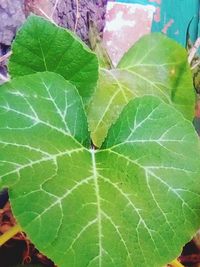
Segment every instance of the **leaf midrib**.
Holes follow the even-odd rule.
[[[92,166],[94,181],[95,190],[97,205],[97,216],[98,230],[98,234],[99,242],[98,240],[99,248],[99,253],[98,257],[99,261],[99,267],[102,267],[102,256],[103,252],[102,239],[102,213],[101,206],[100,191],[99,187],[98,178],[99,175],[97,171],[95,155],[95,150],[93,149],[90,150],[92,162]]]

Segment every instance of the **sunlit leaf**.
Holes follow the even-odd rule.
[[[182,247],[199,227],[200,195],[199,179],[200,167],[199,155],[200,151],[199,141],[191,123],[186,120],[177,110],[154,97],[148,96],[131,100],[120,115],[116,123],[110,130],[101,150],[95,150],[89,147],[89,139],[86,118],[81,100],[75,88],[58,75],[50,73],[40,73],[20,78],[0,87],[0,177],[1,187],[9,187],[9,194],[13,212],[18,222],[36,247],[55,262],[60,267],[129,267],[142,266],[160,267],[173,259],[179,254]]]
[[[137,96],[150,95],[158,96],[167,103],[171,104],[183,113],[186,118],[192,120],[194,116],[195,96],[191,73],[187,60],[187,53],[180,45],[161,34],[155,33],[144,37],[139,40],[124,56],[116,69],[108,70],[102,69],[99,83],[88,112],[89,121],[89,125],[93,142],[99,148],[106,137],[109,127],[115,122],[125,105],[133,98]]]

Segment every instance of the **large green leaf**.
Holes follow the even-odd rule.
[[[55,72],[62,75],[66,79],[73,83],[78,89],[80,94],[86,103],[93,93],[98,77],[98,61],[96,55],[76,36],[72,32],[57,26],[42,18],[34,15],[31,15],[18,33],[12,45],[12,55],[9,64],[9,70],[12,77],[20,76],[44,71],[48,71]]]
[[[87,144],[89,140],[86,119],[81,101],[76,89],[59,76],[49,73],[42,73],[21,78],[2,86],[0,90],[0,171],[1,187],[9,186],[9,193],[13,211],[18,221],[36,246],[60,267],[147,267],[160,267],[177,256],[185,242],[189,240],[199,225],[200,199],[199,179],[200,163],[199,157],[200,149],[198,138],[190,122],[186,121],[178,111],[154,97],[144,97],[131,100],[120,116],[116,124],[111,128],[102,150],[89,149]]]
[[[185,117],[191,120],[194,116],[195,96],[190,68],[187,62],[187,53],[183,47],[161,34],[155,33],[143,37],[126,53],[118,65],[117,69],[107,70],[102,70],[99,83],[88,112],[90,129],[93,142],[98,147],[100,147],[107,134],[107,132],[112,123],[115,122],[123,108],[130,100],[136,96],[153,95],[160,97],[164,101],[173,105],[182,112]]]
[[[31,167],[33,162],[37,159],[38,168],[42,168],[43,164],[47,167],[49,166],[47,173],[52,171],[52,162],[48,161],[48,157],[56,153],[65,154],[65,150],[70,146],[70,150],[77,146],[78,141],[87,147],[89,144],[89,136],[86,118],[83,109],[83,105],[78,93],[73,85],[68,82],[62,77],[57,74],[45,72],[14,79],[12,83],[8,83],[1,87],[0,104],[0,143],[1,149],[0,160],[3,160],[0,172],[0,175],[6,171],[8,174],[5,179],[5,184],[8,185],[19,178],[15,168],[25,170],[26,166],[31,173]],[[76,138],[72,140],[71,136]],[[46,154],[45,150],[49,151]]]

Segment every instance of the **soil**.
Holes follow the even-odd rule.
[[[94,22],[95,22],[96,25],[99,32],[102,32],[105,25],[105,16],[107,0],[83,0],[79,1],[75,0],[76,1],[60,1],[55,11],[54,15],[54,19],[57,23],[57,24],[76,32],[83,41],[88,42],[88,38],[89,22],[90,20]]]
[[[46,257],[40,253],[28,239],[24,232],[18,234],[3,245],[0,249],[0,267],[8,267],[15,266],[19,264],[26,264],[30,267],[30,264],[41,264],[37,267],[42,266],[51,267],[55,267],[54,263]],[[16,222],[12,214],[11,208],[8,199],[8,195],[6,189],[1,193],[0,198],[0,234],[4,233],[14,226]]]
[[[53,20],[59,25],[66,28],[70,29],[75,32],[81,39],[87,43],[89,38],[88,35],[90,21],[94,22],[97,29],[100,34],[102,34],[105,23],[105,16],[107,0],[38,0],[0,0],[0,57],[4,56],[10,49],[11,44],[16,34],[16,32],[23,23],[27,17],[31,12]],[[0,61],[0,72],[4,77],[7,74],[6,61]]]
[[[64,0],[0,0],[0,22],[1,20],[0,29],[0,56],[6,53],[9,48],[18,28],[22,25],[28,15],[32,12],[43,16],[48,18],[52,18],[57,24],[63,27],[70,29],[78,34],[83,41],[88,42],[88,36],[89,22],[90,20],[94,21],[99,31],[102,32],[104,27],[105,21],[105,16],[107,0],[70,0],[72,1]]]
[[[10,46],[13,39],[15,35],[17,30],[25,20],[25,16],[23,6],[24,8],[24,0],[13,0],[15,1],[9,0],[1,0],[0,3],[0,57],[4,55],[10,50]],[[4,61],[0,62],[0,73],[6,76],[6,62]]]
[[[1,53],[4,52],[5,47],[9,47],[15,35],[17,30],[20,26],[25,20],[25,16],[23,8],[24,4],[24,0],[17,0],[13,1],[5,0],[1,0],[0,3],[0,22],[1,20],[0,27],[0,37]]]

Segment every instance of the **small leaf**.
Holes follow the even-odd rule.
[[[137,96],[150,95],[154,95],[159,97],[167,103],[171,104],[181,111],[186,118],[192,120],[194,116],[195,96],[193,85],[191,72],[187,62],[187,54],[184,48],[161,34],[155,33],[143,37],[124,55],[117,68],[112,70],[102,70],[99,83],[88,111],[89,125],[91,132],[91,136],[94,143],[97,147],[100,147],[107,134],[109,127],[115,122],[125,105],[133,98]]]
[[[66,79],[73,83],[77,88],[84,101],[87,102],[93,93],[98,77],[98,61],[96,56],[79,38],[69,31],[57,26],[42,18],[34,15],[30,15],[13,42],[12,49],[13,52],[9,64],[9,70],[12,77],[20,76],[28,74],[32,74],[37,72],[48,71],[55,72],[61,75]]]
[[[74,87],[55,74],[43,73],[20,78],[0,88],[0,178],[2,187],[8,186],[12,209],[17,220],[37,248],[50,258],[60,267],[125,267],[144,266],[159,267],[169,262],[178,255],[182,247],[191,237],[199,226],[200,189],[199,184],[200,160],[199,161],[200,146],[198,138],[191,123],[185,120],[178,111],[154,97],[144,97],[131,100],[119,117],[116,123],[110,130],[102,150],[95,151],[84,146],[88,141],[87,125],[81,100]]]

